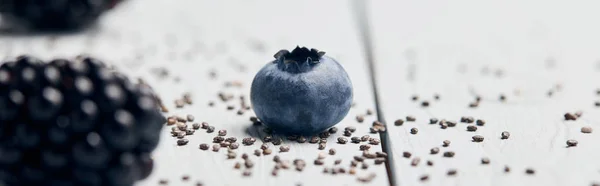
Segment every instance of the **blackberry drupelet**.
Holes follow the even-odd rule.
[[[32,57],[22,56],[13,61],[4,62],[0,67],[0,185],[131,185],[136,181],[144,178],[150,174],[152,167],[151,152],[158,144],[160,131],[165,121],[158,109],[158,99],[148,85],[131,83],[125,76],[111,70],[98,60],[86,57],[79,57],[73,61],[57,59],[47,63]]]
[[[11,25],[15,25],[42,30],[54,30],[77,29],[92,24],[101,14],[117,5],[121,0],[0,0],[0,13]]]

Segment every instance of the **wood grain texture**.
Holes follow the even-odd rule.
[[[402,1],[372,1],[372,9],[378,61],[378,74],[383,110],[387,120],[395,156],[396,176],[400,185],[589,185],[600,182],[600,134],[596,131],[590,134],[580,133],[581,126],[590,126],[596,130],[600,129],[599,110],[593,103],[600,98],[596,94],[600,74],[598,70],[599,26],[589,23],[600,14],[590,8],[597,6],[599,2],[519,1],[486,1],[464,0],[445,2],[431,0],[419,1],[406,0]],[[458,121],[463,115],[484,119],[487,123],[475,132],[466,132],[467,124],[459,123],[455,127],[442,130],[440,126],[428,124],[430,117]],[[583,116],[576,121],[564,121],[563,114],[583,110]],[[405,122],[403,126],[393,126],[393,121],[411,114],[417,118],[416,122]],[[476,95],[481,95],[482,99],[479,108],[469,108],[468,104],[474,100]],[[566,148],[567,139],[575,139],[579,141],[578,147]],[[485,140],[480,143],[471,142],[472,136],[477,134],[484,136]],[[421,163],[415,167],[409,165],[413,157],[421,157]],[[455,158],[446,158],[441,155],[448,150],[456,152]],[[509,131],[511,135],[508,140],[500,140],[501,131]],[[446,176],[448,169],[458,169],[457,176]],[[488,165],[481,165],[481,157],[488,157],[492,162]],[[436,155],[429,154],[432,147],[440,147],[440,153]],[[404,150],[412,153],[411,160],[401,157]],[[450,147],[442,147],[442,140],[452,140]],[[536,170],[534,175],[524,174],[527,167]],[[420,105],[423,100],[430,101],[430,106],[425,108]],[[419,129],[418,134],[412,135],[409,130],[414,127]],[[411,99],[411,95],[419,95],[419,101],[414,103]],[[421,175],[429,175],[429,181],[420,181]],[[507,95],[505,103],[498,100],[501,94]],[[433,100],[434,93],[442,96],[439,101]],[[504,173],[504,166],[510,166],[511,173]],[[424,165],[427,160],[433,160],[434,166]],[[553,96],[547,95],[552,90]]]
[[[336,138],[342,134],[345,126],[357,126],[356,137],[368,134],[370,125],[376,118],[372,116],[366,117],[364,124],[358,124],[353,118],[358,114],[363,114],[374,105],[365,65],[346,1],[228,1],[168,0],[130,0],[103,18],[98,27],[87,32],[63,35],[3,35],[0,39],[0,54],[6,58],[26,53],[46,59],[57,57],[71,57],[83,53],[100,58],[134,77],[141,77],[151,84],[160,95],[171,112],[167,115],[180,115],[193,114],[198,122],[207,122],[218,130],[225,129],[240,142],[245,137],[255,136],[258,140],[253,146],[242,146],[237,151],[238,159],[227,160],[225,148],[216,153],[211,151],[201,151],[198,147],[200,143],[211,143],[217,132],[209,134],[202,129],[187,138],[191,142],[186,146],[176,146],[176,139],[170,136],[170,127],[164,127],[160,144],[154,153],[155,166],[152,175],[137,185],[157,185],[160,180],[168,180],[170,185],[195,185],[196,181],[209,185],[360,185],[356,177],[374,173],[378,176],[369,185],[386,185],[387,181],[384,165],[373,165],[372,160],[367,160],[370,166],[367,170],[357,169],[357,176],[345,174],[332,175],[322,173],[323,167],[344,167],[347,172],[353,156],[362,154],[358,145],[350,143],[342,145],[336,143]],[[249,117],[253,115],[250,111],[240,116],[235,113],[239,109],[238,96],[245,95],[248,103],[249,86],[255,72],[272,59],[275,52],[283,48],[291,49],[297,45],[312,47],[326,51],[331,56],[339,60],[349,73],[353,82],[356,105],[338,126],[339,132],[328,139],[326,150],[318,150],[316,144],[289,142],[283,144],[292,146],[290,152],[278,154],[278,147],[269,144],[274,151],[272,155],[257,157],[250,154],[262,144],[259,139],[265,135],[261,128],[252,127]],[[304,159],[308,165],[302,173],[293,169],[280,171],[278,178],[270,175],[275,164],[271,159],[277,154],[284,160]],[[233,168],[235,162],[241,162],[241,153],[248,153],[255,164],[250,177],[242,177],[242,171]],[[181,109],[175,109],[173,101],[187,92],[191,93],[194,103]],[[326,152],[331,148],[337,149],[337,155],[325,157],[325,166],[312,165],[319,152]],[[227,103],[222,103],[217,96],[219,92],[231,93],[237,97]],[[225,82],[238,81],[242,83],[242,87],[225,87]],[[335,159],[343,159],[341,166],[332,166]],[[168,71],[168,77],[159,77],[163,68]],[[371,152],[381,151],[380,146],[372,146]],[[182,175],[190,175],[190,181],[182,181]],[[227,112],[228,105],[233,105],[237,108]],[[209,75],[212,71],[218,75],[213,79]],[[207,106],[212,100],[216,103],[214,107]]]

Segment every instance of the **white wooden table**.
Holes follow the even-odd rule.
[[[105,16],[96,29],[70,35],[0,35],[0,59],[27,53],[47,59],[55,57],[71,57],[84,53],[100,58],[134,77],[142,77],[155,88],[170,109],[168,116],[193,114],[198,122],[206,121],[218,130],[225,129],[240,142],[245,137],[254,137],[258,140],[254,146],[240,146],[236,160],[227,160],[225,148],[217,153],[198,149],[200,143],[210,143],[217,132],[209,134],[201,130],[190,136],[188,146],[176,146],[176,138],[170,137],[170,127],[165,127],[160,144],[154,153],[155,167],[150,177],[137,185],[158,185],[160,180],[168,180],[169,185],[194,185],[198,182],[209,185],[389,185],[388,174],[400,185],[589,185],[600,182],[600,135],[595,131],[590,134],[582,134],[579,129],[586,125],[600,131],[600,112],[595,105],[597,84],[594,80],[599,78],[600,27],[596,23],[599,2],[521,1],[513,0],[498,2],[470,0],[440,1],[435,0],[369,1],[374,36],[379,103],[375,103],[368,72],[349,1],[335,0],[328,1],[310,0],[300,1],[258,0],[217,1],[201,0],[131,0]],[[345,119],[336,127],[340,130],[329,138],[326,150],[318,150],[316,144],[285,141],[291,148],[290,152],[281,153],[271,144],[274,154],[256,157],[252,154],[262,143],[260,139],[265,136],[260,127],[253,127],[248,118],[254,114],[250,111],[240,115],[225,108],[230,105],[237,105],[238,97],[228,103],[221,102],[217,95],[221,92],[248,96],[250,83],[255,73],[280,49],[291,49],[297,45],[320,49],[340,61],[352,79],[356,104]],[[362,154],[357,144],[337,144],[336,140],[347,126],[357,127],[356,137],[368,134],[372,122],[378,119],[375,115],[368,116],[361,125],[355,120],[356,116],[380,105],[382,117],[388,124],[388,133],[394,161],[392,171],[369,161],[369,169],[363,170],[358,166],[356,175],[323,173],[323,167],[344,167],[347,172],[353,156]],[[475,132],[467,132],[464,122],[444,130],[437,125],[428,125],[430,117],[458,121],[464,115],[487,121]],[[273,155],[279,155],[283,160],[305,159],[307,166],[302,173],[293,169],[280,171],[277,177],[271,175]],[[255,164],[251,176],[246,177],[233,167],[243,153],[248,153]],[[189,91],[195,103],[180,109],[176,108],[173,101]],[[320,152],[326,152],[334,147],[338,154],[325,157],[325,165],[317,166],[312,163]],[[576,121],[564,121],[563,114],[583,110],[583,116]],[[406,122],[401,126],[394,126],[394,120],[415,115],[417,122]],[[467,107],[477,94],[483,99],[477,108]],[[356,177],[377,174],[370,183],[359,182]],[[482,143],[471,142],[471,137],[476,134],[486,137]],[[577,139],[578,147],[566,148],[567,139]],[[501,131],[510,131],[510,139],[500,140]],[[226,82],[241,82],[241,87],[225,87]],[[158,77],[159,68],[169,71],[168,77]],[[453,158],[445,158],[442,154],[448,151],[457,153]],[[417,166],[410,166],[415,156],[422,160]],[[492,160],[487,166],[480,163],[483,156]],[[429,150],[437,146],[441,152],[432,156]],[[443,139],[452,141],[449,147],[441,147]],[[455,177],[446,175],[449,169],[457,169]],[[525,174],[527,167],[536,170],[534,175]],[[418,135],[409,134],[412,127],[418,128]],[[409,159],[402,157],[405,150],[413,155]],[[430,107],[421,107],[422,100],[429,101]],[[372,146],[371,152],[381,151],[381,146]],[[332,166],[336,159],[342,159],[340,166]],[[499,101],[500,94],[506,95],[506,102]],[[419,101],[411,101],[413,95],[419,95]],[[181,180],[184,175],[190,175],[190,181]],[[505,166],[511,167],[510,173],[504,173]],[[441,97],[438,101],[433,98],[436,93]],[[209,107],[208,102],[215,102],[215,107]],[[429,180],[419,180],[426,174]],[[434,166],[425,165],[429,159]],[[553,96],[546,95],[552,89]]]

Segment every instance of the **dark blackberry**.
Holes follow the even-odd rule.
[[[74,61],[57,59],[47,63],[32,57],[22,56],[13,61],[4,62],[0,67],[0,185],[131,185],[136,181],[149,176],[153,166],[149,153],[155,149],[159,141],[159,133],[166,119],[159,112],[157,98],[149,86],[145,84],[133,84],[123,75],[110,70],[100,61],[87,57],[79,57]]]
[[[0,14],[12,25],[17,25],[42,30],[56,30],[75,29],[92,24],[101,14],[117,5],[121,0],[0,0]]]

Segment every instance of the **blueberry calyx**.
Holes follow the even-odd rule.
[[[314,48],[310,49],[303,47],[296,46],[296,48],[291,52],[284,49],[277,52],[273,57],[277,59],[273,62],[277,63],[278,68],[284,71],[292,73],[300,73],[310,71],[312,67],[318,64],[321,58],[325,55],[325,51],[320,51]]]

